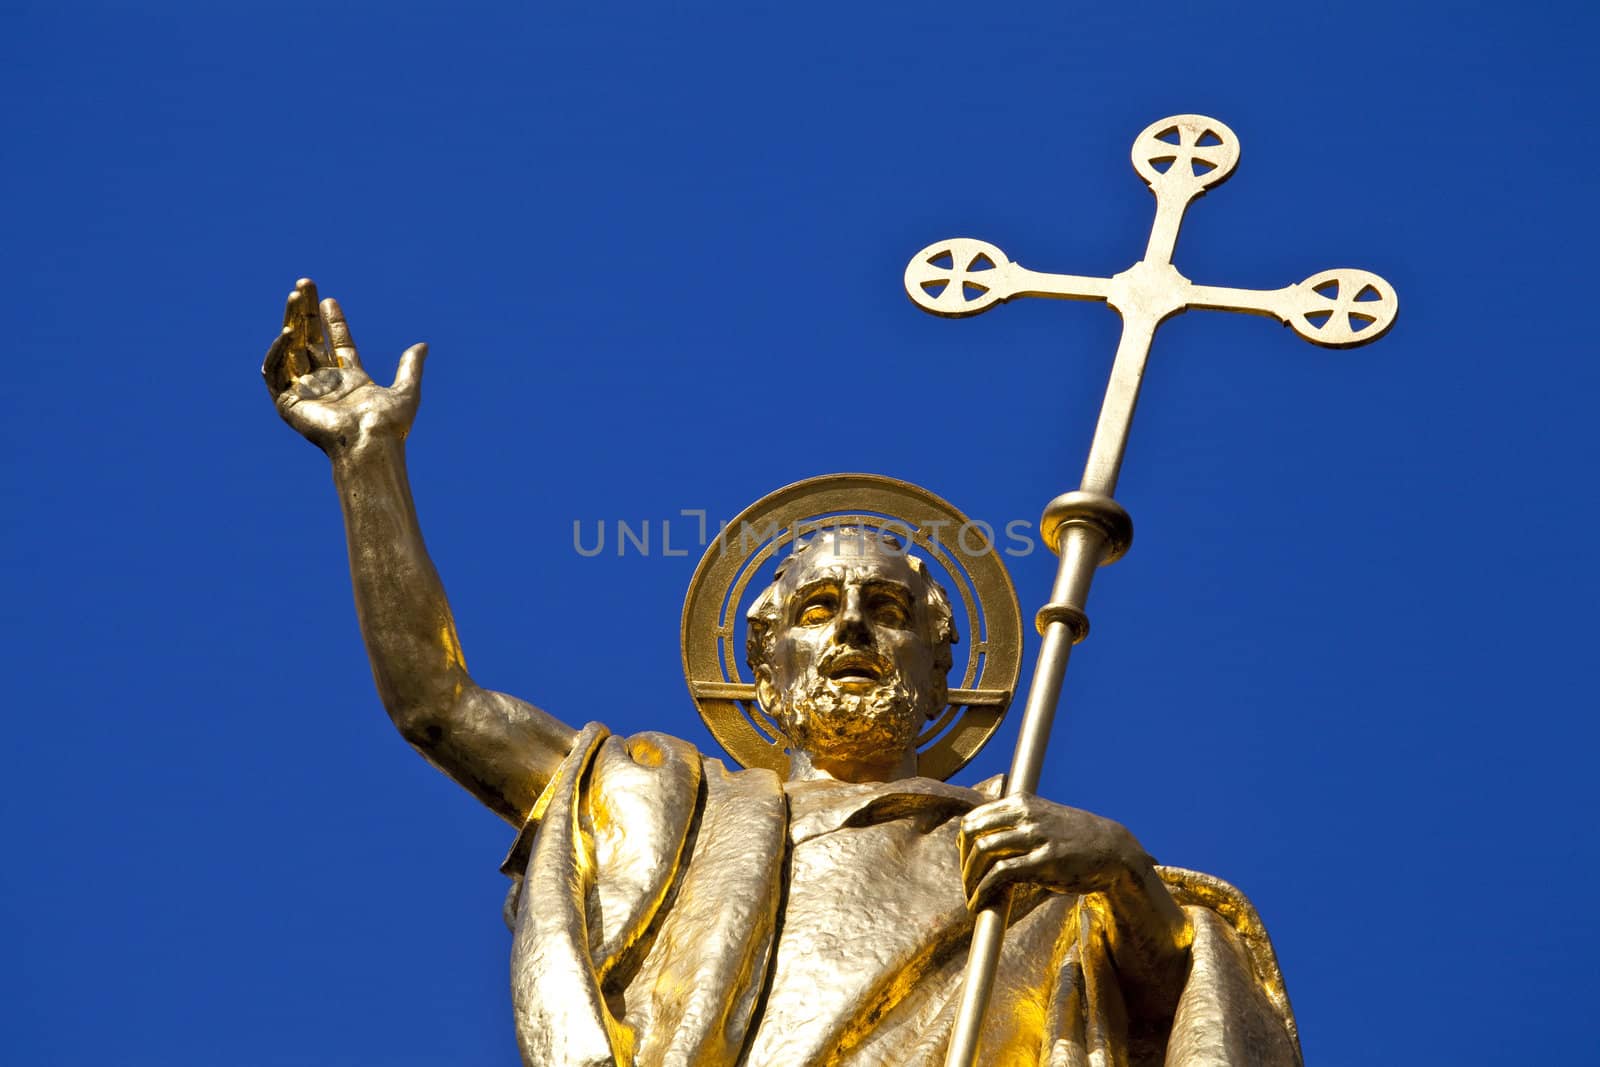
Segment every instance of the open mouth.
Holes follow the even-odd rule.
[[[848,652],[833,657],[823,671],[824,675],[832,681],[842,686],[875,686],[881,683],[887,672],[885,667],[877,657],[865,652]]]

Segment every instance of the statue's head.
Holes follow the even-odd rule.
[[[822,767],[875,768],[904,764],[922,727],[945,707],[952,644],[958,640],[948,597],[919,558],[913,557],[892,537],[865,528],[845,526],[822,531],[794,549],[748,614],[747,661],[755,677],[758,700],[784,731],[791,751]]]

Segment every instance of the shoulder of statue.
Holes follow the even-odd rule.
[[[687,804],[692,810],[704,779],[713,777],[723,782],[746,781],[759,792],[781,796],[781,786],[774,772],[761,768],[728,770],[720,760],[705,756],[694,743],[660,731],[644,731],[626,736],[613,734],[602,723],[590,722],[579,733],[572,748],[535,803],[501,865],[502,872],[516,879],[523,874],[541,823],[556,797],[577,798],[587,790],[598,788],[641,796],[654,795],[657,802],[677,808]]]
[[[580,778],[602,743],[611,735],[605,725],[591,721],[581,729],[556,772],[549,779],[527,815],[500,866],[501,872],[515,879],[522,877],[539,826],[543,820],[554,797],[571,787],[574,780]]]
[[[644,731],[617,740],[633,762],[645,767],[661,767],[673,762],[688,764],[698,764],[704,759],[698,748],[692,742],[658,731]]]
[[[1247,943],[1257,939],[1265,941],[1267,936],[1264,926],[1256,910],[1244,893],[1228,882],[1209,874],[1177,867],[1157,865],[1156,870],[1171,894],[1180,905],[1205,907],[1223,917]]]

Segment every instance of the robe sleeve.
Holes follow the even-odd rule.
[[[698,805],[702,761],[694,747],[662,735],[644,734],[626,740],[609,736],[603,727],[592,723],[584,729],[535,808],[507,863],[526,857],[515,917],[512,956],[512,991],[519,1043],[525,1063],[607,1067],[633,1063],[635,1036],[615,1009],[611,971],[629,964],[630,954],[662,905],[673,882]]]
[[[1226,1064],[1253,1067],[1299,1067],[1303,1064],[1294,1017],[1274,952],[1261,920],[1245,896],[1226,882],[1197,872],[1165,867],[1157,868],[1178,903],[1183,906],[1194,928],[1190,974],[1180,998],[1167,1045],[1167,1067],[1209,1067]]]
[[[513,892],[512,995],[524,1063],[573,1067],[707,1067],[735,1061],[765,975],[781,888],[785,811],[781,785],[771,772],[727,772],[686,742],[653,732],[618,738],[595,723],[585,728],[535,808],[502,868],[520,882]]]

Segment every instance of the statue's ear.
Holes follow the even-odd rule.
[[[770,716],[775,717],[775,709],[778,704],[776,687],[773,680],[771,669],[765,663],[755,668],[755,680],[756,698],[763,712]]]

